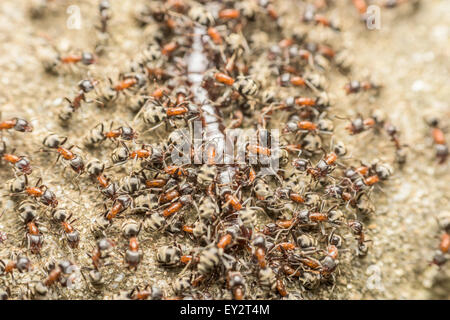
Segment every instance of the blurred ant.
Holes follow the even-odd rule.
[[[99,4],[99,8],[100,20],[101,24],[99,28],[100,32],[104,34],[107,33],[108,22],[111,18],[111,11],[110,4],[109,0],[101,0]]]
[[[1,121],[0,124],[0,131],[12,129],[19,132],[31,132],[33,131],[33,127],[28,121],[21,118],[16,117],[9,120]],[[1,111],[0,113],[0,119],[1,117]]]
[[[450,237],[449,233],[445,232],[444,232],[441,237],[439,248],[436,252],[431,263],[437,265],[438,267],[442,267],[448,260],[448,254],[450,246]]]
[[[138,285],[127,295],[130,299],[135,300],[146,300],[149,298],[152,300],[160,300],[163,298],[163,294],[161,290],[157,287],[153,286],[150,289],[150,285],[147,284],[143,289],[139,289]]]
[[[0,261],[0,267],[2,267],[3,276],[5,274],[11,274],[11,275],[14,280],[13,272],[16,268],[20,273],[25,272],[32,270],[32,266],[31,262],[27,256],[21,255],[17,255],[17,256],[12,259],[13,260],[6,261],[2,259]]]
[[[99,270],[100,267],[104,265],[103,261],[111,255],[111,250],[115,247],[115,243],[111,240],[107,238],[103,238],[99,240],[98,240],[92,254],[88,254],[91,260],[92,264],[95,269],[95,270]]]
[[[93,65],[96,61],[95,56],[89,52],[83,52],[80,54],[74,54],[62,55],[58,54],[56,59],[47,60],[43,62],[45,71],[52,74],[59,74],[58,69],[62,66],[69,66],[70,71],[74,71],[74,65],[80,63],[85,66]]]
[[[117,93],[130,89],[135,86],[139,88],[141,88],[146,84],[146,80],[143,74],[121,74],[119,77],[119,83],[118,83],[112,87]]]
[[[398,136],[398,132],[397,128],[393,125],[389,123],[386,123],[384,128],[391,140],[394,144],[396,152],[396,161],[401,165],[405,163],[407,155],[404,147],[408,147],[409,146],[405,144],[401,144],[399,139]]]
[[[435,146],[436,154],[436,158],[438,159],[439,163],[440,164],[444,164],[449,154],[448,145],[447,145],[445,136],[443,130],[439,128],[439,120],[436,118],[432,118],[428,123],[431,128],[432,128],[431,135],[433,139],[433,142]]]
[[[352,135],[355,135],[361,133],[370,129],[374,128],[377,124],[374,118],[370,117],[366,119],[363,119],[362,115],[358,114],[357,118],[353,120],[351,120],[348,118],[344,118],[337,116],[336,117],[336,118],[346,120],[350,120],[350,123],[346,126],[346,130]]]
[[[319,14],[315,13],[315,7],[311,5],[312,6],[307,6],[305,11],[303,15],[303,21],[309,23],[309,22],[313,22],[317,25],[321,25],[325,27],[329,27],[331,29],[335,31],[340,31],[340,28],[333,22],[321,14]]]
[[[354,6],[362,18],[363,17],[364,17],[367,12],[367,4],[365,0],[352,0],[352,2]]]
[[[352,94],[358,93],[362,91],[365,91],[374,90],[377,94],[381,87],[381,86],[369,81],[362,81],[362,82],[355,80],[348,82],[344,87],[344,89],[347,95]]]
[[[237,271],[229,271],[227,275],[227,286],[229,290],[231,290],[233,297],[234,300],[243,300],[245,295],[245,283],[244,278],[243,278],[241,273]]]
[[[67,260],[62,260],[56,265],[53,263],[51,263],[48,269],[48,274],[47,278],[43,282],[46,287],[50,287],[54,285],[59,282],[63,287],[67,286],[69,279],[66,277],[74,271],[74,264]]]

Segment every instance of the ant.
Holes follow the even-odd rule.
[[[69,221],[72,215],[69,215],[69,216],[66,221],[61,221],[62,226],[63,228],[64,234],[68,242],[69,246],[73,249],[77,248],[80,240],[80,235],[78,231],[73,227],[73,223],[78,219],[73,219]]]
[[[399,164],[403,164],[406,162],[406,158],[407,156],[404,147],[408,147],[408,145],[404,144],[400,144],[400,141],[398,137],[398,132],[397,128],[393,125],[389,123],[388,122],[385,126],[385,130],[391,140],[394,144],[396,151],[396,160]]]
[[[35,221],[31,221],[27,223],[26,224],[26,230],[27,230],[25,234],[26,237],[27,247],[32,253],[37,254],[39,253],[42,247],[44,241],[44,237],[37,226],[37,224]]]
[[[346,126],[346,130],[352,135],[355,135],[363,132],[375,127],[377,123],[374,118],[370,117],[366,119],[363,119],[362,115],[359,114],[357,118],[353,120],[350,120],[350,123]],[[343,118],[336,116],[336,118],[340,119],[349,120],[348,118]]]
[[[74,65],[80,63],[86,66],[92,65],[96,62],[96,58],[92,53],[88,52],[83,52],[80,54],[71,54],[65,55],[57,54],[56,59],[51,57],[51,60],[47,60],[43,62],[45,71],[51,74],[58,74],[58,67],[63,66],[69,66],[70,70],[74,71]]]
[[[95,248],[91,254],[88,254],[95,270],[99,270],[99,268],[103,265],[102,260],[103,260],[110,256],[111,250],[115,247],[115,243],[111,240],[107,238],[101,238],[103,239],[98,240]]]
[[[21,273],[23,272],[32,270],[32,266],[31,262],[28,257],[21,255],[19,255],[14,258],[16,259],[10,260],[5,262],[5,260],[0,260],[0,266],[4,269],[2,270],[3,274],[7,274],[9,273],[13,278],[13,273],[14,269],[16,269]]]
[[[119,214],[127,209],[132,205],[133,201],[133,200],[129,195],[125,194],[122,194],[116,197],[115,198],[113,204],[110,210],[107,211],[104,216],[110,222]]]
[[[315,180],[324,177],[325,177],[329,174],[335,169],[336,161],[338,157],[335,152],[331,152],[325,155],[316,165],[315,167],[312,167],[310,162],[311,161],[299,158],[293,160],[293,166],[297,169],[301,171],[306,171],[307,174],[312,176]]]
[[[123,235],[127,238],[129,238],[129,246],[125,254],[125,261],[129,269],[133,268],[136,270],[138,265],[142,258],[142,252],[139,248],[139,242],[137,238],[141,230],[142,224],[140,224],[138,228],[137,224],[133,221],[125,222],[122,228],[123,230]]]
[[[363,225],[360,221],[356,220],[352,220],[348,222],[348,225],[352,231],[357,237],[358,243],[358,253],[359,255],[363,255],[367,254],[368,248],[365,244],[365,242],[368,242],[372,240],[366,240],[365,238],[365,234],[363,230],[364,226]]]
[[[104,132],[104,136],[109,139],[115,140],[118,138],[128,141],[135,140],[137,137],[137,133],[133,128],[126,126],[121,126],[115,129],[112,129],[113,122],[111,122],[110,131]]]
[[[144,87],[147,83],[146,76],[143,74],[138,73],[124,74],[121,73],[119,76],[119,82],[114,85],[112,79],[108,78],[110,86],[105,87],[107,88],[102,87],[97,90],[97,94],[99,98],[98,102],[100,106],[106,106],[110,102],[118,98],[120,93],[122,92],[127,96],[127,90],[132,90],[134,87],[138,90]]]
[[[78,88],[79,90],[75,97],[71,100],[67,97],[63,98],[69,103],[64,109],[60,111],[59,115],[58,115],[61,120],[66,121],[70,119],[73,113],[81,107],[82,102],[90,103],[94,101],[86,99],[86,94],[90,92],[94,89],[98,82],[98,81],[94,80],[87,79],[81,80],[78,84]]]
[[[309,23],[309,22],[313,22],[317,25],[321,25],[325,27],[329,27],[331,29],[335,31],[340,31],[340,28],[332,21],[331,21],[323,15],[315,13],[315,7],[313,6],[307,6],[303,16],[303,21]]]
[[[151,300],[160,300],[163,298],[163,294],[161,290],[157,287],[153,286],[150,289],[150,285],[147,284],[142,290],[137,286],[127,295],[130,299],[135,300],[146,300],[151,297]]]
[[[70,261],[64,260],[62,261],[61,261],[56,265],[52,263],[49,268],[47,277],[43,282],[46,287],[50,287],[58,282],[63,286],[67,286],[67,283],[68,279],[63,276],[70,275],[73,271],[74,265]]]
[[[26,194],[35,198],[39,198],[39,201],[44,204],[44,205],[53,207],[53,208],[57,207],[58,203],[56,196],[48,187],[42,184],[41,185],[42,179],[43,178],[39,178],[36,183],[37,184],[33,187],[27,187],[25,188],[25,192]],[[28,179],[26,175],[25,178],[25,185],[28,185]]]
[[[103,173],[105,169],[105,164],[95,158],[87,163],[86,168],[87,173],[94,179],[95,179],[98,184],[101,191],[104,195],[111,199],[115,199],[119,188],[116,182],[110,182],[110,179],[106,176]]]
[[[369,81],[362,81],[362,82],[355,80],[348,82],[344,87],[344,91],[345,90],[347,95],[352,94],[359,93],[360,91],[364,91],[375,90],[378,94],[378,92],[381,87],[381,86]]]
[[[99,4],[99,9],[100,19],[101,25],[99,29],[101,33],[105,34],[107,31],[108,22],[111,18],[111,12],[110,4],[109,0],[101,0]]]
[[[444,164],[449,154],[448,145],[447,145],[445,136],[443,130],[439,128],[439,120],[436,118],[434,118],[429,121],[429,125],[432,129],[431,133],[435,147],[436,152],[436,156],[439,162],[439,164]]]
[[[245,295],[245,283],[241,273],[236,271],[229,271],[227,275],[227,286],[229,290],[231,290],[233,297],[234,300],[243,300]]]
[[[179,201],[174,202],[171,204],[161,213],[163,217],[167,218],[178,212],[184,207],[191,204],[193,200],[191,195],[183,195],[177,200]]]
[[[91,53],[87,52],[83,52],[79,55],[75,54],[71,54],[64,56],[59,56],[58,59],[61,63],[66,64],[74,64],[80,62],[85,65],[89,65],[95,63],[95,58]]]
[[[82,157],[72,152],[71,149],[75,146],[73,145],[68,148],[64,148],[63,145],[66,143],[67,139],[65,136],[62,140],[55,141],[55,143],[51,143],[47,139],[44,139],[44,145],[52,149],[55,149],[58,154],[55,164],[61,157],[66,161],[67,161],[72,169],[79,175],[83,173],[85,168],[84,161]],[[45,151],[47,150],[42,150]]]
[[[27,120],[20,118],[16,117],[9,120],[7,120],[0,122],[0,131],[12,129],[19,132],[31,132],[33,131],[33,127]],[[0,113],[0,118],[1,116],[1,111]]]
[[[0,155],[2,159],[9,163],[13,165],[15,170],[17,170],[25,175],[30,175],[32,172],[31,162],[30,161],[27,157],[23,156],[18,156],[11,153],[11,154],[6,153],[6,143],[2,140],[0,151]]]

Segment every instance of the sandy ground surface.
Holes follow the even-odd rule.
[[[305,298],[358,299],[450,299],[450,272],[448,265],[440,270],[428,264],[438,243],[440,235],[436,217],[440,212],[449,212],[449,164],[438,165],[435,160],[429,129],[423,119],[427,113],[439,114],[444,126],[449,125],[450,77],[450,1],[422,1],[418,10],[414,11],[407,5],[398,9],[381,11],[381,29],[370,31],[358,21],[358,16],[348,1],[337,1],[338,5],[334,12],[340,18],[343,30],[342,43],[356,56],[350,77],[363,79],[367,74],[381,82],[384,87],[379,97],[373,100],[347,97],[342,88],[348,79],[339,74],[331,75],[329,85],[338,102],[333,110],[333,114],[355,117],[358,112],[367,114],[374,107],[384,109],[401,133],[401,140],[409,146],[408,163],[402,168],[395,168],[395,176],[373,197],[378,209],[366,222],[373,243],[367,257],[342,260],[337,286],[333,291],[327,288],[305,293]],[[54,118],[62,97],[73,95],[76,84],[81,78],[77,75],[54,77],[43,73],[39,59],[40,49],[46,45],[48,39],[62,47],[73,48],[92,48],[95,42],[95,33],[91,26],[98,11],[86,1],[79,2],[83,19],[82,30],[67,30],[65,8],[76,2],[70,1],[48,13],[46,19],[30,20],[28,16],[29,1],[4,0],[0,4],[0,106],[3,118],[17,116],[32,119],[36,130],[25,140],[15,140],[16,134],[5,136],[7,143],[15,141],[16,150],[27,150],[34,163],[46,163],[55,161],[38,152],[46,132],[62,130]],[[83,193],[78,193],[76,184],[64,184],[74,177],[59,165],[33,174],[33,180],[40,176],[50,185],[67,208],[83,215],[78,226],[87,240],[82,242],[78,250],[72,251],[58,244],[59,234],[52,238],[44,249],[43,256],[70,257],[83,263],[94,242],[84,223],[102,210],[101,206],[93,208],[87,206],[97,190],[85,177],[79,182]],[[112,46],[92,70],[91,74],[108,74],[115,78],[121,67],[141,46],[142,36],[130,19],[135,1],[122,1],[121,10],[115,9],[111,29],[119,46]],[[352,154],[363,159],[392,156],[392,147],[368,135],[354,138],[345,134],[345,120],[337,130],[337,136],[352,145]],[[168,289],[175,272],[156,267],[153,254],[145,254],[139,276]],[[86,128],[110,116],[94,108],[77,116],[69,128],[72,143],[79,145]],[[9,240],[0,246],[1,257],[7,256],[10,251],[10,244],[22,241],[23,232],[15,217],[5,213],[0,219],[0,230],[8,231]],[[112,282],[111,289],[132,288],[135,284],[133,273],[122,271],[111,276]],[[87,295],[82,288],[61,292],[61,298],[100,298],[93,290]],[[164,237],[151,237],[143,242],[144,252],[152,252],[155,247],[170,240]],[[10,170],[0,169],[0,179],[4,181],[13,177]],[[0,205],[4,208],[14,206],[7,196],[2,196]],[[32,280],[42,279],[45,273],[40,269],[32,274]],[[19,275],[17,282],[25,283],[29,275]],[[295,10],[290,10],[289,16],[295,19]],[[285,4],[280,4],[281,14]]]

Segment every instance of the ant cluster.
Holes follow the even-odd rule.
[[[61,133],[47,132],[43,138],[39,154],[55,154],[55,161],[72,173],[71,180],[82,194],[89,191],[92,207],[99,211],[93,220],[86,218],[84,212],[70,212],[64,198],[59,198],[39,177],[33,187],[28,183],[35,166],[27,156],[18,156],[4,140],[0,146],[2,165],[9,162],[15,177],[7,182],[6,190],[17,204],[14,211],[25,230],[24,244],[11,259],[1,261],[2,279],[7,284],[8,274],[33,272],[33,260],[47,261],[43,275],[29,283],[25,291],[8,284],[5,296],[40,299],[54,298],[73,286],[75,274],[79,271],[83,279],[77,284],[89,291],[90,296],[123,299],[211,299],[302,298],[307,290],[335,284],[340,272],[340,257],[351,255],[362,257],[368,253],[370,240],[363,222],[375,211],[370,195],[393,175],[392,166],[406,163],[406,146],[400,143],[398,131],[380,110],[374,110],[367,118],[360,115],[353,119],[333,114],[333,102],[327,90],[327,75],[333,68],[348,76],[352,65],[348,50],[338,47],[341,27],[326,15],[332,7],[331,1],[316,1],[314,5],[302,5],[302,19],[292,28],[270,0],[240,1],[148,1],[133,14],[146,39],[145,48],[124,66],[118,79],[105,74],[106,81],[92,78],[89,70],[76,87],[75,94],[60,106],[53,118]],[[259,133],[278,128],[282,132],[278,149],[252,142],[245,146],[246,158],[263,155],[279,162],[280,166],[269,175],[261,163],[231,164],[218,163],[215,157],[224,150],[226,130],[249,127]],[[98,42],[92,53],[58,55],[51,61],[44,59],[44,70],[51,74],[70,74],[70,68],[87,67],[102,60],[109,47],[114,18],[110,1],[100,0],[98,10]],[[394,142],[393,161],[374,160],[367,162],[353,158],[343,142],[335,141],[334,126],[346,120],[349,137],[364,134]],[[77,125],[77,117],[92,108],[113,118],[117,109],[134,114],[128,122],[92,123],[83,138],[62,133]],[[204,142],[214,136],[215,144],[202,143],[200,150],[188,149],[183,156],[195,160],[199,153],[206,155],[206,163],[177,164],[170,157],[184,139],[192,140],[193,122],[202,122]],[[140,278],[144,259],[162,269],[177,270],[178,274],[168,289],[146,282],[147,273]],[[358,96],[359,102],[376,95],[383,87],[379,84],[366,80],[349,82],[343,89],[345,93]],[[0,122],[0,130],[30,133],[34,128],[24,119],[14,118]],[[63,243],[70,257],[55,262],[46,248],[52,243]],[[117,289],[112,278],[122,271],[135,278],[133,287]],[[147,244],[152,239],[165,239],[166,243],[153,250]],[[330,34],[322,43],[312,36],[312,31]],[[78,261],[91,242],[93,248],[85,260]],[[8,238],[2,234],[0,245]]]

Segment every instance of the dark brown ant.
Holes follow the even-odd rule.
[[[352,231],[357,237],[358,241],[358,254],[361,255],[366,255],[368,250],[368,248],[365,243],[370,241],[372,240],[366,240],[365,238],[365,234],[363,230],[363,225],[360,221],[356,220],[352,220],[348,222],[348,225]]]
[[[81,107],[83,103],[91,103],[94,101],[86,99],[86,95],[94,89],[98,82],[95,80],[86,79],[82,80],[78,83],[78,92],[72,100],[66,97],[64,99],[68,102],[58,114],[59,119],[65,122],[71,119],[73,113]]]
[[[99,4],[99,10],[101,26],[99,28],[101,33],[107,33],[108,22],[111,18],[111,13],[110,4],[109,0],[101,0]]]

